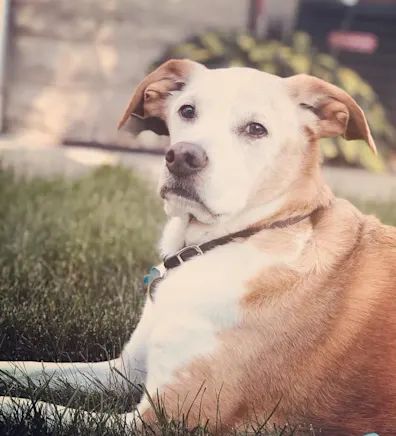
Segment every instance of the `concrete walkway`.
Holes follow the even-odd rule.
[[[62,175],[73,178],[85,175],[101,165],[122,165],[138,171],[144,177],[155,184],[157,180],[163,161],[163,157],[144,154],[106,151],[74,147],[37,146],[39,145],[26,146],[22,140],[18,141],[3,136],[0,140],[0,160],[3,167],[13,167],[18,175],[29,177],[36,176],[50,177],[56,175]],[[394,201],[396,206],[396,176],[388,174],[371,174],[364,170],[324,167],[323,171],[325,178],[334,191],[340,196],[355,197],[369,200]]]

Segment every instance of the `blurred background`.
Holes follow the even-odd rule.
[[[155,134],[155,123],[141,126],[142,133],[134,138],[126,131],[116,132],[117,123],[135,87],[145,74],[169,58],[190,58],[212,67],[243,65],[284,76],[305,72],[333,82],[351,94],[365,110],[379,149],[379,157],[374,157],[366,146],[358,141],[348,143],[341,139],[322,141],[322,149],[326,166],[359,168],[372,172],[393,173],[396,168],[396,0],[90,0],[0,0],[1,55],[0,112],[2,137],[26,143],[53,146],[58,145],[147,152],[162,154],[168,140]]]

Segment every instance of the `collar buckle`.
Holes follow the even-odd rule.
[[[283,221],[277,221],[269,225],[249,227],[244,230],[224,236],[202,244],[200,245],[190,245],[181,249],[173,255],[164,257],[164,268],[168,270],[179,266],[195,256],[201,255],[215,248],[229,243],[238,238],[248,238],[265,229],[267,230],[279,228],[281,229],[298,223],[303,220],[311,216],[316,210],[302,216],[296,216]]]
[[[195,245],[192,245],[185,247],[178,251],[175,255],[178,260],[181,264],[190,259],[190,258],[195,256],[204,254],[204,253],[200,247],[201,246]]]
[[[164,265],[166,269],[170,269],[179,266],[190,259],[196,256],[204,254],[204,252],[199,245],[191,245],[183,248],[173,255],[168,257],[164,261]]]

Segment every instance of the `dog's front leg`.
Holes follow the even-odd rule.
[[[32,382],[37,385],[47,385],[53,390],[65,384],[87,391],[107,389],[118,390],[123,387],[128,389],[136,387],[144,382],[146,377],[146,342],[150,331],[152,302],[147,299],[141,319],[129,341],[124,348],[119,358],[110,361],[90,363],[82,362],[59,363],[53,362],[0,362],[0,377],[7,385],[14,381],[26,387]]]
[[[82,362],[72,362],[68,363],[62,362],[37,362],[33,361],[7,362],[0,362],[0,378],[7,384],[14,382],[19,385],[27,387],[30,383],[39,386],[46,385],[51,389],[55,389],[67,385],[75,389],[87,390],[91,391],[103,388],[108,389],[116,382],[116,378],[113,372],[119,363],[119,359],[109,360],[111,361],[90,363]]]
[[[85,388],[89,390],[106,387],[115,390],[120,384],[124,387],[130,388],[144,383],[146,376],[146,347],[147,339],[151,329],[152,315],[152,302],[147,298],[142,317],[131,338],[122,351],[121,356],[117,359],[105,362],[89,363],[17,362],[1,362],[0,367],[6,380],[15,379],[22,383],[27,385],[30,380],[36,383],[48,383],[50,388],[60,387],[63,381],[77,388]],[[77,420],[87,425],[94,417],[95,424],[98,419],[106,421],[107,425],[111,426],[115,423],[125,421],[125,416],[130,416],[134,414],[120,415],[114,415],[98,414],[65,407],[39,401],[35,402],[31,400],[22,398],[0,397],[0,417],[23,416],[33,416],[38,408],[41,414],[51,428],[59,422],[67,424]],[[133,423],[132,419],[126,422]]]
[[[53,430],[58,424],[70,424],[77,421],[88,424],[90,420],[98,416],[94,413],[78,410],[40,401],[33,401],[28,399],[7,397],[0,397],[0,419],[6,419],[10,418],[15,419],[21,419],[25,420],[29,418],[34,418],[38,414],[44,419],[48,427]]]
[[[125,429],[125,423],[124,415],[91,412],[57,405],[50,403],[20,398],[4,397],[0,397],[0,421],[10,419],[14,421],[32,419],[38,416],[44,420],[49,430],[55,431],[73,424],[73,431],[76,431],[76,425],[81,426],[83,429],[92,424],[96,429],[98,425],[102,425],[113,431],[120,425],[121,429]],[[131,428],[133,423],[131,420],[130,424]]]

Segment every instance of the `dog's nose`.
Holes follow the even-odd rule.
[[[171,147],[167,152],[165,156],[167,167],[170,172],[179,177],[188,176],[201,170],[207,165],[208,157],[206,153],[202,147],[196,144],[183,142],[179,142]]]

